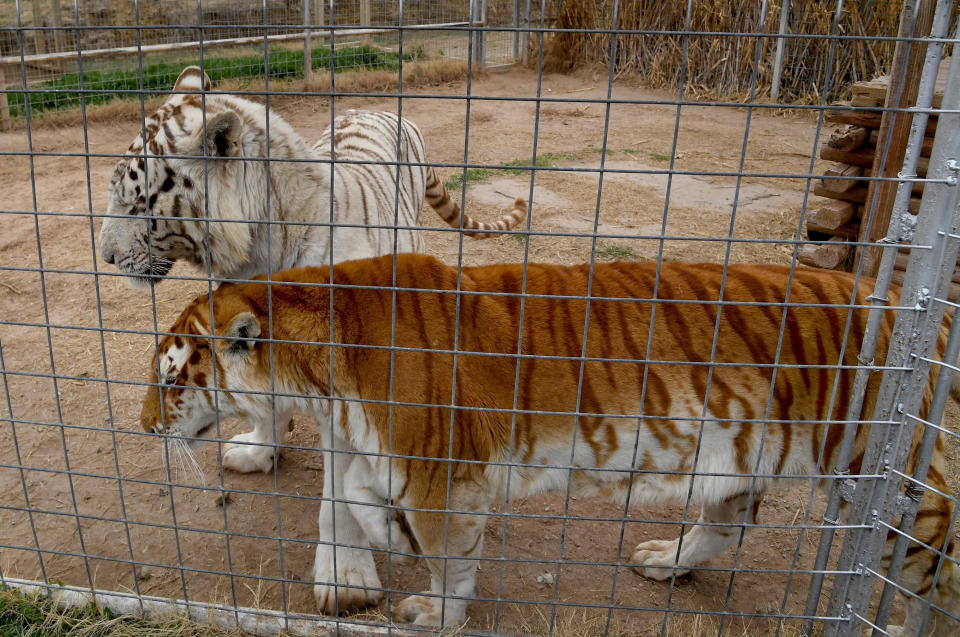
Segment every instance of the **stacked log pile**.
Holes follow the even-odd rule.
[[[886,76],[855,84],[849,110],[831,110],[825,116],[826,124],[836,126],[820,148],[820,158],[831,162],[813,188],[813,195],[806,215],[807,234],[809,239],[828,243],[802,246],[799,259],[804,264],[822,268],[848,270],[852,269],[855,251],[850,241],[862,240],[861,227],[870,183],[864,179],[871,176],[877,150],[882,111],[860,109],[883,107],[890,80]],[[926,176],[937,123],[936,114],[929,118],[916,173],[922,178]],[[923,189],[923,183],[914,183],[908,210],[918,212]],[[948,59],[942,65],[933,105],[938,108],[942,100],[946,66]],[[894,282],[902,283],[907,257],[903,250],[897,261]],[[960,281],[960,273],[953,280]]]

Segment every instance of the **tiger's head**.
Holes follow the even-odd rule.
[[[251,132],[252,115],[259,105],[228,96],[199,94],[211,90],[210,78],[199,67],[189,67],[183,70],[173,87],[173,93],[157,111],[145,119],[143,129],[118,163],[110,181],[106,216],[99,234],[99,250],[103,260],[116,265],[134,286],[147,286],[167,274],[177,258],[201,265],[209,261],[208,254],[217,249],[242,261],[249,249],[249,231],[244,224],[205,221],[236,216],[245,173],[241,161],[231,161],[245,156],[245,147],[256,143]]]
[[[151,383],[141,409],[141,426],[147,431],[181,437],[192,443],[209,432],[218,419],[255,409],[265,398],[254,394],[235,395],[229,390],[239,388],[256,388],[264,384],[258,372],[265,344],[254,341],[261,333],[260,320],[248,304],[214,298],[214,321],[210,320],[210,298],[204,294],[187,307],[160,342],[155,354],[151,374]],[[265,389],[269,391],[269,375],[267,375]],[[229,284],[220,287],[234,287]]]
[[[159,342],[151,370],[151,382],[142,405],[140,421],[143,430],[179,437],[193,442],[208,433],[218,419],[238,415],[269,418],[273,409],[308,411],[310,400],[328,395],[330,359],[328,316],[329,291],[315,288],[303,290],[298,286],[274,284],[310,278],[303,269],[278,273],[268,285],[262,276],[243,284],[224,283],[210,295],[201,295],[188,306]],[[334,349],[333,356],[339,360],[344,355]]]

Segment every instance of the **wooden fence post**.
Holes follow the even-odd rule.
[[[885,104],[886,108],[909,108],[916,103],[926,47],[925,43],[900,41],[896,43]],[[912,121],[910,113],[883,111],[871,175],[885,177],[896,177],[901,169]],[[859,240],[863,242],[877,242],[886,234],[898,185],[896,181],[870,181],[868,188],[866,206],[861,224]],[[929,35],[932,27],[935,4],[933,0],[904,1],[898,38],[922,38]],[[876,276],[881,249],[877,247],[866,247],[863,274],[872,277]],[[880,165],[884,150],[889,144],[889,149],[881,174]],[[910,19],[916,6],[916,21]],[[902,79],[902,89],[898,92],[898,85]],[[868,225],[871,230],[867,236]]]

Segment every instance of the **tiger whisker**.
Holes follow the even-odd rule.
[[[173,260],[163,257],[151,257],[147,270],[148,275],[160,276],[165,276],[174,264]]]
[[[195,482],[204,487],[206,486],[205,475],[187,441],[181,437],[164,437],[161,449],[161,455],[164,466],[172,477],[179,479],[181,475],[192,476]],[[171,456],[174,461],[171,465]]]
[[[186,465],[187,472],[191,474],[201,486],[206,486],[205,477],[204,473],[192,449],[186,441],[181,439],[181,447]]]

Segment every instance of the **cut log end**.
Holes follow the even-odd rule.
[[[835,269],[842,268],[853,251],[851,247],[842,237],[835,237],[823,244],[808,244],[801,246],[798,255],[799,261],[805,265],[826,269]]]

